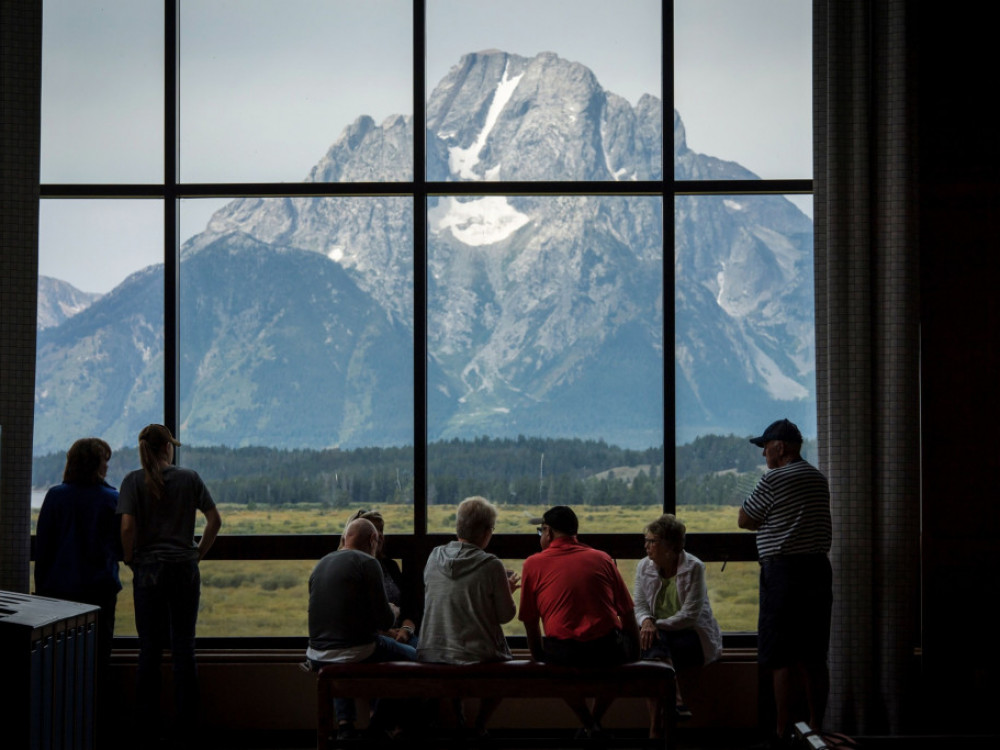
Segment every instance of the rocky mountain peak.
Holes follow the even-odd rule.
[[[662,287],[664,204],[660,197],[566,196],[447,196],[428,199],[427,275],[428,429],[430,439],[516,434],[599,438],[630,447],[646,447],[662,441],[663,304],[675,305],[676,424],[682,440],[707,432],[739,433],[784,413],[809,432],[813,424],[812,229],[809,219],[783,197],[679,197],[673,201],[675,289],[665,302]],[[377,197],[234,199],[182,248],[182,440],[196,444],[310,446],[399,444],[411,431],[414,242],[412,198]],[[535,180],[649,180],[662,175],[662,102],[645,95],[635,105],[602,88],[590,69],[548,52],[529,58],[487,49],[463,56],[430,94],[427,111],[427,175],[432,181]],[[155,270],[131,278],[66,323],[39,333],[37,450],[56,450],[67,429],[82,434],[133,435],[143,422],[162,418],[162,318],[157,318]],[[413,117],[395,114],[380,123],[361,115],[340,134],[310,173],[309,181],[411,181]],[[674,168],[678,178],[753,179],[743,166],[690,151],[679,114],[674,112]]]

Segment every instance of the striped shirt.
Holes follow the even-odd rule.
[[[771,556],[830,552],[832,538],[829,485],[825,477],[818,469],[801,459],[765,473],[741,507],[748,516],[760,524],[757,535],[758,556],[762,560]]]

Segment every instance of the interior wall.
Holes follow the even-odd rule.
[[[37,260],[39,177],[41,34],[41,3],[34,0],[3,0],[0,4],[0,589],[27,594],[30,550],[30,495],[37,302]]]
[[[226,729],[296,732],[314,731],[316,724],[316,677],[300,668],[302,653],[294,653],[236,658],[225,652],[198,654],[203,720],[207,730]],[[682,677],[681,684],[685,699],[693,714],[693,719],[683,725],[689,728],[744,729],[757,727],[757,671],[753,652],[731,652],[722,661]],[[578,724],[570,710],[559,700],[505,700],[491,720],[491,728],[574,728]],[[123,716],[134,715],[135,654],[116,653],[112,682],[120,697],[115,702]],[[607,728],[642,728],[648,724],[645,702],[635,699],[621,699],[612,706],[604,722]],[[170,673],[167,664],[164,668],[163,713],[168,716],[172,713]],[[514,654],[519,658],[527,658],[525,654]]]

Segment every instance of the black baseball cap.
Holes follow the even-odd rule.
[[[555,530],[565,534],[574,535],[578,534],[578,520],[574,511],[569,506],[554,506],[548,510],[540,517],[530,519],[528,523],[535,524],[544,524]]]
[[[762,448],[768,442],[774,440],[779,440],[787,442],[801,444],[803,440],[801,433],[796,425],[787,419],[783,419],[774,422],[768,426],[762,435],[758,437],[750,438],[750,442]]]

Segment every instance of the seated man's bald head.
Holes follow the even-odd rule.
[[[347,525],[344,534],[344,548],[351,549],[373,554],[378,538],[378,531],[372,522],[363,518],[358,518]]]

